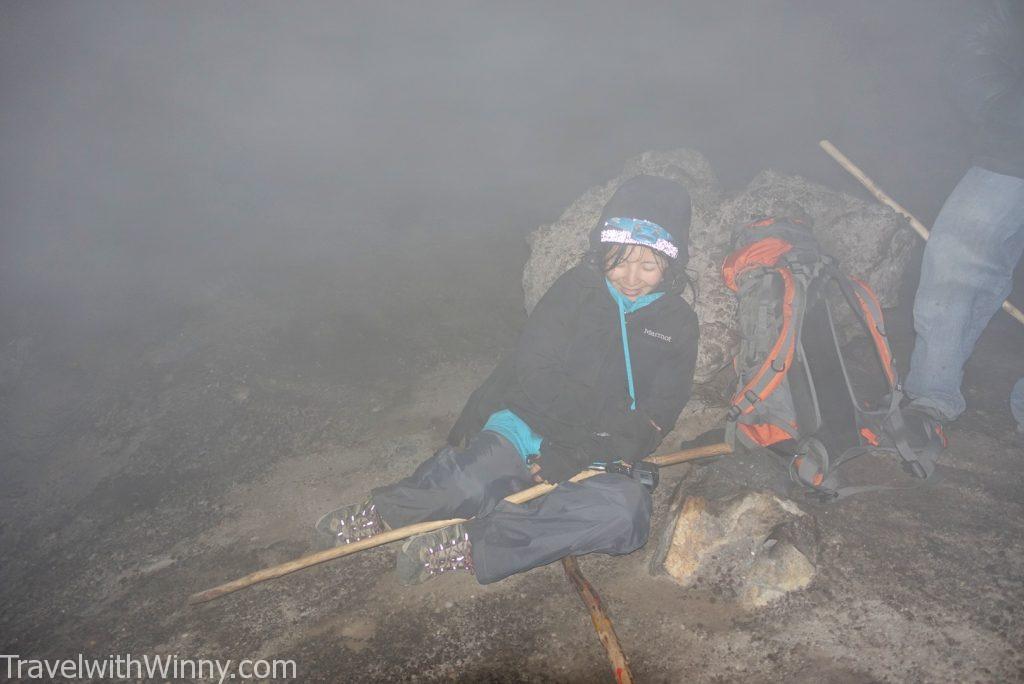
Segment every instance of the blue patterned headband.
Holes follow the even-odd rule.
[[[600,243],[614,243],[646,246],[663,253],[674,260],[678,257],[678,250],[675,244],[672,235],[658,224],[642,219],[615,217],[607,220],[600,234]]]

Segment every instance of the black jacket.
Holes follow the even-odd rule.
[[[962,32],[953,52],[951,75],[952,91],[962,109],[974,126],[974,163],[997,173],[1024,177],[1024,3],[1019,0],[990,0],[977,8],[975,15]]]
[[[493,412],[510,408],[544,439],[572,446],[582,443],[628,409],[629,399],[617,306],[607,290],[604,275],[591,265],[581,264],[562,275],[540,300],[529,317],[514,351],[505,357],[487,380],[472,394],[449,440],[454,444],[460,435],[476,434]],[[691,393],[699,333],[697,315],[680,295],[669,293],[626,317],[637,406],[663,429],[663,434],[672,429]]]

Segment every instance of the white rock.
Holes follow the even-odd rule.
[[[702,585],[718,593],[731,596],[748,608],[762,607],[790,592],[808,587],[815,574],[815,565],[789,541],[793,537],[813,538],[814,521],[794,503],[766,492],[754,492],[720,501],[709,502],[700,496],[689,496],[679,509],[662,567],[682,587]],[[804,528],[795,533],[785,528]]]

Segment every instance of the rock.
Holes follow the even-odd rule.
[[[756,557],[747,575],[745,584],[739,592],[741,604],[749,608],[763,607],[781,598],[787,593],[806,588],[811,582],[815,574],[815,567],[806,556],[789,543],[779,542],[771,545],[768,551]]]
[[[702,586],[735,599],[748,608],[762,607],[790,592],[807,587],[815,575],[814,558],[816,543],[815,521],[794,503],[767,492],[750,492],[721,500],[708,500],[699,496],[687,496],[679,508],[660,563],[663,570],[683,587]],[[804,552],[797,545],[806,546],[810,543]]]
[[[603,185],[590,188],[565,211],[556,223],[538,228],[530,237],[531,255],[524,269],[523,284],[527,312],[560,274],[578,262],[587,247],[587,238],[608,199],[625,180],[643,173],[670,178],[686,186],[692,198],[691,255],[688,268],[697,286],[698,296],[695,306],[701,327],[693,397],[680,417],[674,437],[689,439],[720,424],[735,384],[730,362],[738,346],[735,297],[722,281],[719,268],[731,249],[732,228],[755,217],[799,205],[814,222],[814,231],[825,250],[837,258],[845,271],[870,283],[884,307],[896,306],[900,278],[910,258],[914,238],[905,223],[890,210],[817,185],[798,176],[786,176],[767,169],[754,178],[743,192],[723,198],[716,175],[705,157],[695,150],[680,149],[662,152],[647,152],[628,161],[622,174]],[[848,338],[861,331],[851,315],[839,318],[840,331]]]

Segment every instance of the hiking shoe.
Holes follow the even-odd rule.
[[[397,558],[396,568],[400,582],[406,586],[419,584],[435,576],[446,572],[463,571],[473,574],[473,565],[471,553],[471,544],[465,527],[462,523],[413,537],[403,544]]]
[[[903,409],[903,418],[906,430],[907,443],[913,449],[930,449],[936,452],[941,451],[947,447],[947,440],[943,430],[943,423],[928,412],[912,406]]]
[[[326,547],[345,545],[375,536],[387,529],[372,501],[368,499],[361,503],[345,506],[330,512],[321,517],[315,525],[315,529],[318,537]]]

